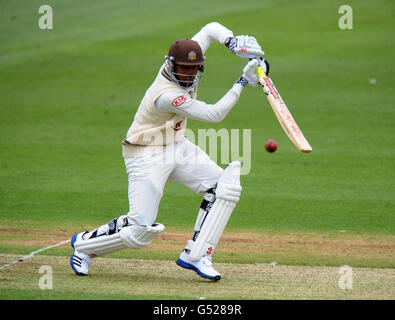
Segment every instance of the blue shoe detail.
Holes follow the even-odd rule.
[[[186,269],[191,269],[193,270],[201,276],[208,279],[216,281],[220,280],[221,276],[211,276],[206,274],[202,272],[196,267],[178,258],[176,262],[176,264]]]
[[[193,266],[188,263],[185,262],[179,258],[178,258],[176,262],[177,264],[178,265],[186,269],[193,269]]]
[[[74,249],[74,244],[77,238],[78,234],[79,233],[77,233],[73,235],[71,239],[71,245]]]

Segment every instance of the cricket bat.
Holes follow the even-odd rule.
[[[259,83],[260,83],[275,114],[283,129],[289,138],[296,147],[301,151],[305,153],[309,153],[313,150],[298,126],[289,110],[275,87],[273,82],[264,72],[259,65],[256,70],[259,78]]]

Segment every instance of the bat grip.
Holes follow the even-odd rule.
[[[263,70],[261,66],[258,65],[258,67],[256,69],[257,74],[259,78],[263,78],[267,76],[266,75]]]

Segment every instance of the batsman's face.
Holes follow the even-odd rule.
[[[180,82],[187,84],[193,83],[196,76],[199,70],[199,66],[197,65],[180,65],[176,64],[175,67],[175,73]]]

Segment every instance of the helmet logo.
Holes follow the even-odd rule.
[[[191,61],[193,61],[197,59],[196,54],[196,52],[192,50],[192,52],[191,50],[188,54],[188,58],[187,59]]]

